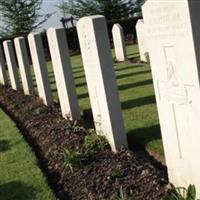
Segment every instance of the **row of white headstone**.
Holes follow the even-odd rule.
[[[190,184],[195,184],[197,191],[197,199],[200,199],[200,161],[199,157],[200,153],[200,75],[200,31],[199,27],[200,9],[200,1],[185,0],[177,1],[163,1],[147,0],[142,8],[144,21],[139,21],[137,25],[138,40],[140,48],[141,58],[146,54],[143,52],[148,52],[151,65],[154,87],[156,98],[161,129],[164,148],[169,177],[170,181],[177,187],[186,187]]]
[[[142,8],[144,18],[142,35],[138,32],[138,40],[144,36],[145,50],[141,52],[148,52],[152,70],[153,79],[164,147],[169,176],[170,181],[176,186],[187,186],[191,183],[197,187],[197,195],[200,199],[200,162],[198,158],[200,151],[200,135],[198,132],[200,128],[200,63],[200,50],[199,23],[197,19],[200,17],[200,2],[188,0],[176,1],[163,1],[147,0]],[[90,99],[96,129],[99,134],[104,134],[107,138],[114,152],[121,146],[127,146],[127,140],[124,131],[123,123],[120,104],[115,77],[112,58],[106,24],[104,16],[94,16],[80,19],[77,25],[79,39]],[[74,119],[79,119],[80,115],[69,56],[66,37],[63,29],[52,29],[48,29],[48,38],[59,97],[62,110],[64,116],[69,115]],[[39,95],[48,106],[53,103],[41,39],[39,34],[31,33],[28,37],[32,59]],[[25,92],[29,94],[32,87],[31,74],[28,62],[27,52],[23,38],[16,38],[15,43],[21,76]],[[4,41],[4,50],[11,82],[13,89],[19,89],[19,80],[17,74],[17,63],[14,58],[14,50],[10,41]],[[6,83],[6,73],[1,49],[0,54],[1,69],[0,72],[0,79]]]
[[[120,102],[117,87],[112,57],[105,18],[97,15],[98,16],[87,17],[80,19],[77,24],[77,28],[81,51],[88,89],[96,132],[106,136],[114,152],[122,146],[127,146],[127,140],[124,129]],[[80,119],[80,112],[72,70],[65,29],[61,28],[49,28],[47,31],[47,36],[52,62],[60,104],[63,117],[71,118],[72,120],[76,120]],[[28,96],[33,90],[33,84],[31,70],[25,38],[19,37],[14,39],[14,44],[9,40],[3,42],[4,51],[9,75],[12,88],[17,91],[20,87],[20,82],[18,74],[17,64],[18,62],[24,93]],[[43,101],[45,105],[49,106],[53,104],[52,92],[48,78],[48,74],[41,36],[39,33],[30,33],[28,36],[28,42],[39,96]],[[120,25],[116,24],[113,28],[113,38],[115,47],[116,57],[118,61],[122,61],[126,59],[125,46],[123,31]],[[2,49],[0,46],[0,80],[1,84],[7,84],[6,69]],[[16,50],[17,61],[15,57]]]

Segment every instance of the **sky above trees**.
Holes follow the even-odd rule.
[[[52,26],[61,26],[60,19],[62,16],[59,10],[55,5],[57,5],[59,2],[59,0],[43,0],[42,8],[41,9],[41,13],[44,14],[50,13],[53,12],[57,12],[52,16],[43,24],[41,26],[40,30],[45,29]]]
[[[59,2],[59,0],[43,0],[43,2],[40,13],[45,15],[45,14],[54,12],[56,13],[52,16],[43,24],[41,26],[38,30],[41,31],[44,29],[48,28],[54,26],[52,27],[62,26],[61,22],[60,24],[60,19],[62,16],[62,15],[59,10],[55,5],[57,5]],[[0,26],[2,22],[0,20]]]

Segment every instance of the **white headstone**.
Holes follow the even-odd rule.
[[[27,50],[26,43],[25,39],[23,37],[19,37],[14,39],[15,46],[17,58],[18,60],[19,68],[21,76],[23,89],[25,94],[29,95],[33,89],[33,85],[31,72],[30,67],[29,59]]]
[[[77,24],[77,28],[82,55],[83,63],[85,71],[91,105],[96,129],[97,133],[102,134],[106,136],[110,144],[113,151],[115,151],[122,146],[127,146],[127,139],[124,130],[121,109],[115,76],[112,57],[110,47],[108,35],[105,18],[99,14],[95,16],[85,17],[79,20]]]
[[[0,44],[0,84],[5,85],[7,84],[7,76],[6,71],[5,62],[3,54],[2,46]]]
[[[47,67],[45,59],[44,51],[42,42],[41,35],[38,33],[30,33],[28,36],[29,45],[34,69],[36,80],[38,91],[40,97],[43,101],[45,105],[50,105],[54,102],[53,101],[50,84],[48,78],[48,74]]]
[[[65,29],[63,28],[49,28],[47,32],[49,46],[52,60],[53,64],[53,68],[55,76],[58,93],[59,98],[63,117],[68,117],[70,116],[72,120],[79,119],[80,119],[80,112],[77,98],[75,85],[73,77],[72,68],[70,60],[68,46]]]
[[[152,69],[154,84],[163,141],[167,166],[169,174],[170,181],[176,186],[186,187],[190,184],[194,184],[198,191],[198,198],[200,198],[200,161],[199,157],[200,153],[200,75],[200,50],[199,21],[196,19],[200,18],[200,2],[187,0],[177,1],[162,1],[148,0],[143,7],[144,22],[148,33],[148,47]]]
[[[140,56],[140,60],[144,62],[147,62],[148,61],[147,54],[148,54],[147,41],[145,41],[146,39],[146,34],[147,34],[145,30],[145,25],[143,20],[141,19],[137,21],[136,27],[137,37],[139,50]]]
[[[13,44],[11,40],[8,40],[3,42],[4,49],[7,65],[10,79],[11,83],[11,85],[12,89],[17,90],[20,88],[19,76],[18,75],[17,63],[14,51]]]
[[[123,29],[120,24],[114,24],[113,28],[112,29],[112,33],[114,46],[115,52],[116,60],[121,62],[126,60],[126,55],[125,38]]]

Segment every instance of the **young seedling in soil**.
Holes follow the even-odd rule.
[[[48,112],[48,107],[47,106],[43,106],[41,107],[40,107],[34,110],[33,115],[37,115],[44,114]]]
[[[73,168],[76,167],[78,168],[82,166],[84,161],[85,161],[89,158],[83,153],[82,153],[70,150],[66,148],[65,148],[63,152],[64,162],[66,166],[70,168],[70,169],[73,174]]]
[[[130,198],[126,192],[126,191],[123,190],[122,186],[120,186],[119,193],[118,195],[114,196],[111,197],[112,200],[130,200],[134,198]]]
[[[104,199],[107,200],[132,200],[132,198],[128,197],[127,193],[123,190],[122,186],[120,186],[119,193],[115,195],[114,195],[109,199]]]
[[[111,179],[118,178],[122,177],[123,176],[123,172],[120,166],[118,165],[110,171],[108,175]]]
[[[67,117],[68,125],[68,129],[74,133],[78,133],[82,132],[85,133],[86,131],[86,130],[82,124],[81,125],[81,121],[75,120],[74,121],[70,120],[70,116]]]
[[[183,187],[174,188],[176,187],[172,186],[173,188],[172,187],[172,192],[169,196],[164,199],[167,200],[196,200],[196,189],[194,185],[189,185],[187,189]]]
[[[87,153],[87,151],[98,150],[103,150],[107,147],[109,147],[109,145],[107,139],[106,140],[105,136],[100,135],[96,134],[93,130],[89,135],[86,136],[84,141],[83,148]]]
[[[126,193],[123,189],[121,185],[120,189],[120,193],[118,199],[119,200],[130,200],[130,199]]]

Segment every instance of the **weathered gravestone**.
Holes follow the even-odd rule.
[[[38,33],[30,33],[28,36],[29,45],[34,69],[36,80],[38,91],[40,97],[43,101],[45,105],[50,105],[54,102],[53,101],[50,84],[48,78],[48,74],[47,67],[45,59],[44,51],[42,42],[41,35]]]
[[[112,56],[111,54],[108,35],[105,18],[99,15],[95,15],[97,16],[85,17],[79,20],[77,24],[77,28],[82,55],[83,63],[85,71],[89,94],[91,104],[96,130],[98,134],[102,134],[106,136],[110,144],[113,151],[115,151],[122,146],[127,146],[127,141],[126,136],[124,130],[121,109],[117,88],[114,69],[113,64]]]
[[[29,95],[33,89],[32,75],[31,74],[30,66],[28,54],[25,39],[23,37],[19,37],[14,39],[15,46],[17,58],[18,60],[19,68],[21,76],[23,89],[25,94]]]
[[[68,46],[65,29],[61,28],[49,28],[47,32],[48,39],[53,66],[56,82],[59,98],[63,117],[69,117],[72,119],[80,119],[80,113],[76,92],[75,85],[73,77],[72,69],[69,54]]]
[[[0,84],[5,85],[7,84],[7,76],[6,71],[5,62],[3,54],[2,46],[0,44]]]
[[[146,34],[149,34],[147,33],[146,33],[144,21],[141,19],[137,21],[136,27],[137,37],[139,50],[140,56],[140,60],[144,62],[147,62],[148,60],[147,56],[148,54],[147,45],[147,41],[145,41],[146,39]]]
[[[121,62],[126,60],[126,55],[125,38],[123,29],[120,24],[114,24],[113,28],[112,29],[112,33],[114,46],[115,52],[116,60]]]
[[[12,89],[17,90],[20,88],[19,75],[18,77],[17,63],[14,51],[13,44],[11,40],[8,40],[3,42],[4,49],[6,60],[7,65],[10,79],[11,83],[11,85]]]
[[[200,2],[187,0],[177,1],[162,1],[148,0],[143,7],[143,13],[145,25],[148,33],[148,46],[156,96],[162,135],[166,160],[170,181],[176,186],[187,186],[194,183],[198,191],[198,198],[200,198],[200,161],[199,157],[200,151],[200,75],[200,46],[199,27],[200,9]]]

